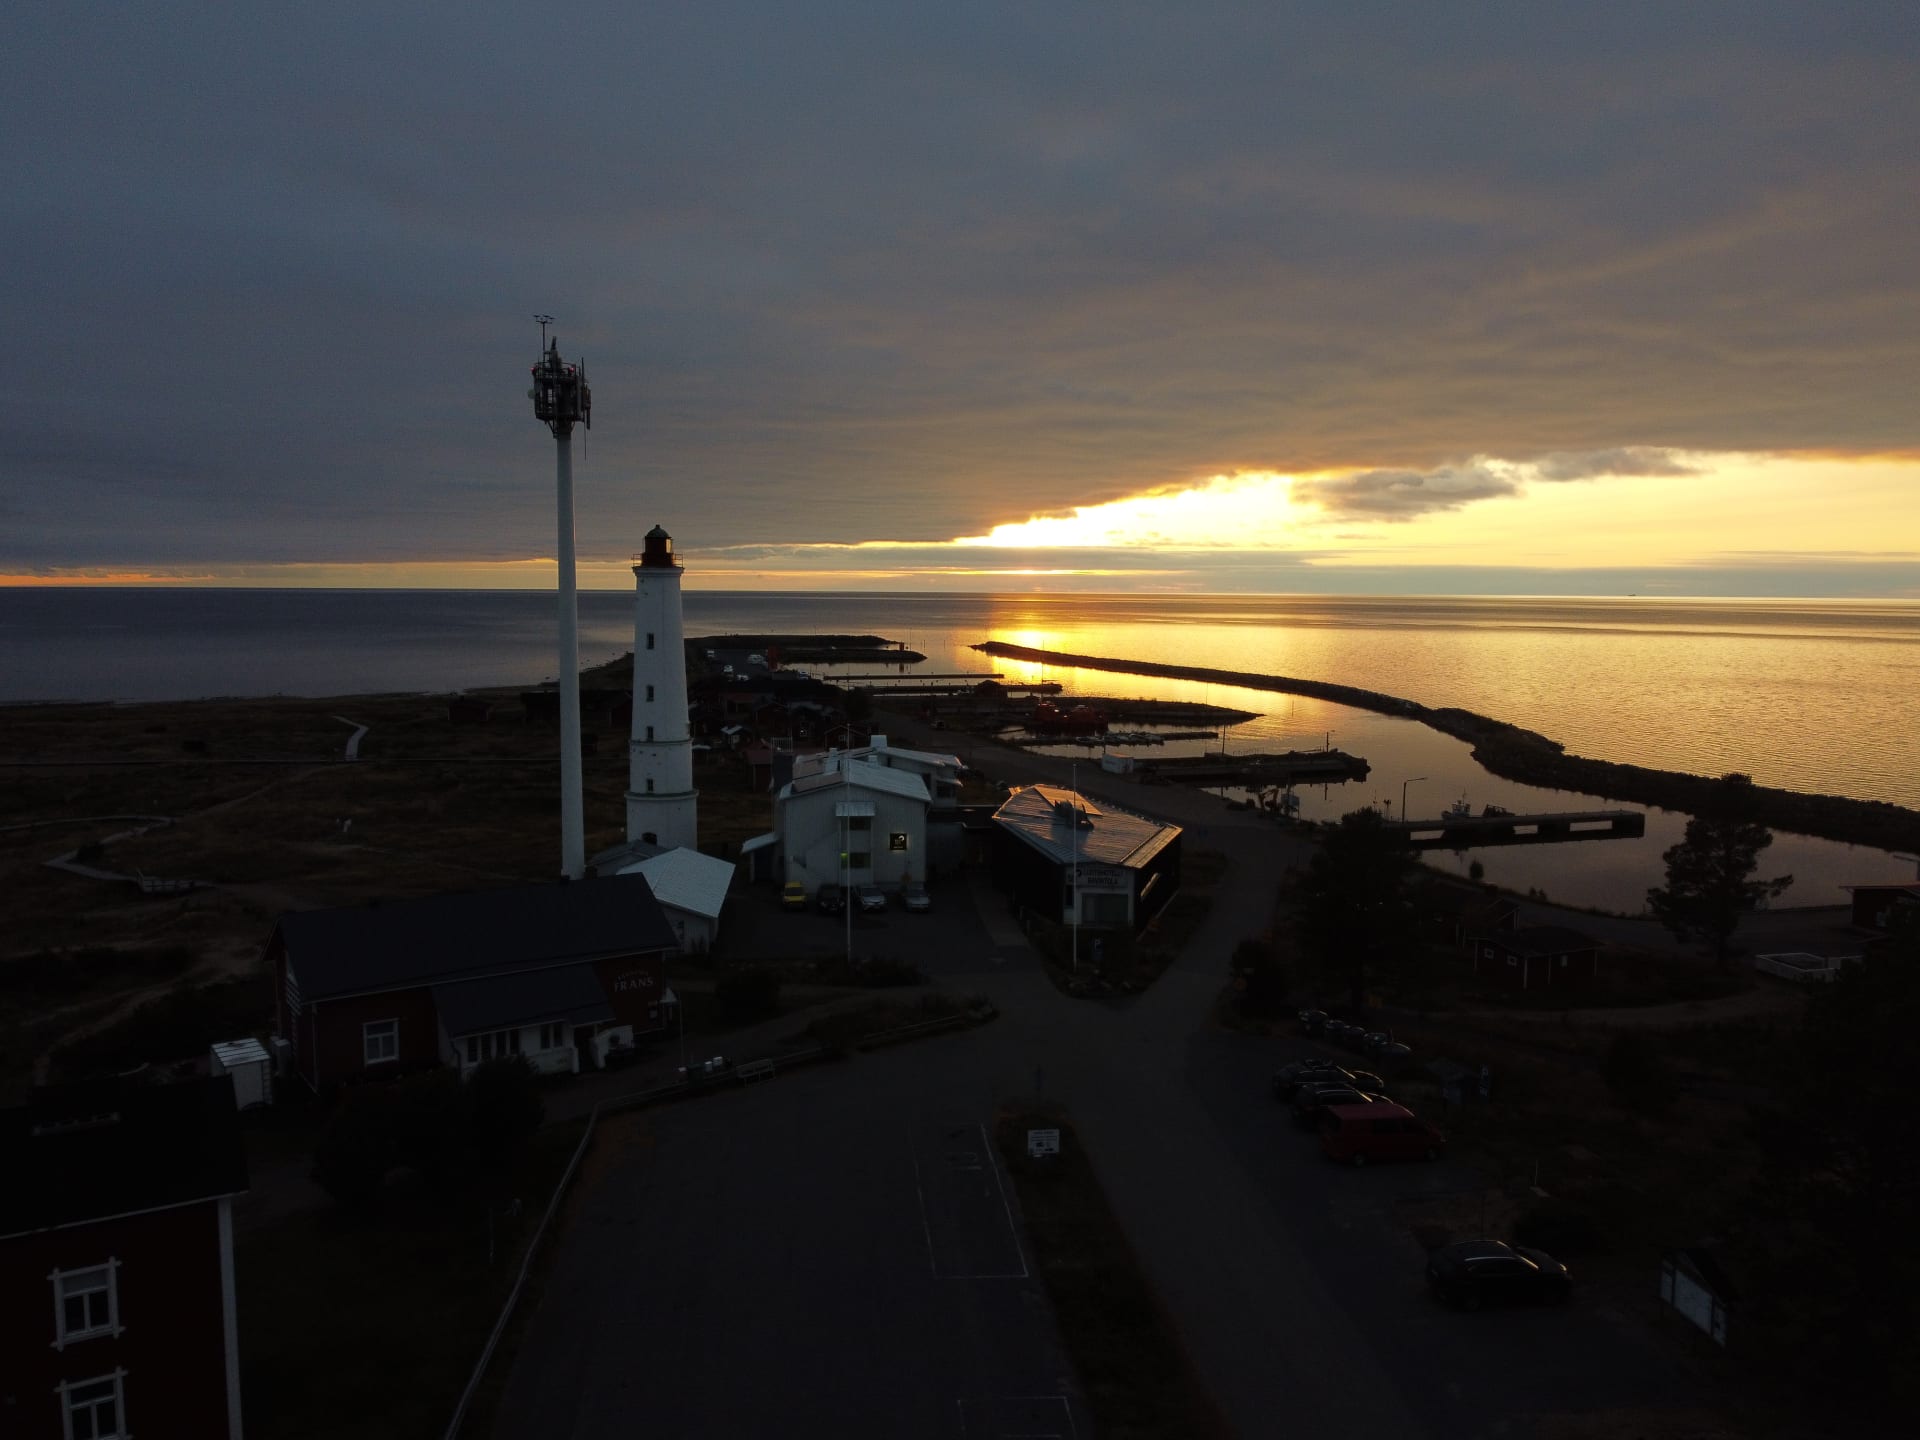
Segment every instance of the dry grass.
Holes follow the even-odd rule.
[[[8,926],[0,960],[58,948],[190,948],[189,977],[207,981],[249,972],[283,911],[540,881],[559,869],[558,741],[554,729],[525,723],[516,692],[502,691],[489,724],[456,726],[448,720],[445,697],[394,695],[309,699],[216,700],[148,705],[0,706],[0,757],[7,801],[0,818],[0,892],[6,893]],[[18,1090],[35,1059],[71,1027],[159,992],[131,980],[112,996],[93,995],[80,1007],[0,1005],[0,1095]],[[703,843],[722,854],[771,827],[770,798],[748,789],[745,763],[730,754],[697,757]],[[583,765],[588,853],[624,839],[627,750],[624,732],[592,730],[595,742]],[[48,869],[45,860],[86,846],[85,862],[119,874],[202,880],[209,887],[175,897],[145,895],[136,884],[96,880]],[[136,837],[108,840],[134,823],[93,817],[165,815],[177,823]],[[369,726],[354,764],[341,760],[351,729],[336,716]]]

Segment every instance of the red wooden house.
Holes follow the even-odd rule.
[[[240,1437],[242,1432],[231,1201],[246,1188],[246,1164],[230,1075],[166,1085],[105,1084],[37,1089],[25,1105],[0,1111],[0,1350],[0,1435],[109,1440],[130,1436]]]
[[[673,929],[643,875],[634,874],[282,915],[265,953],[277,987],[276,1036],[290,1045],[290,1068],[318,1092],[338,1083],[448,1064],[463,1069],[516,1054],[544,1073],[571,1073],[604,1065],[609,1054],[632,1046],[637,1036],[666,1029],[674,1018],[665,987],[664,960],[677,947]]]
[[[1578,988],[1597,979],[1598,942],[1566,927],[1541,926],[1477,938],[1474,943],[1474,973],[1517,990],[1532,991],[1544,988]]]

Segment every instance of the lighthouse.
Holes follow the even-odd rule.
[[[637,589],[633,678],[633,714],[630,747],[630,782],[626,799],[627,839],[672,848],[695,849],[697,842],[697,795],[693,783],[681,593],[682,568],[674,557],[672,539],[658,524],[645,536],[644,551],[633,566]]]

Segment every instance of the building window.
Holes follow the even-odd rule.
[[[70,1271],[54,1271],[49,1277],[53,1285],[56,1312],[55,1325],[55,1349],[62,1349],[69,1343],[122,1333],[117,1318],[116,1259],[101,1265]]]
[[[128,1433],[124,1426],[122,1383],[125,1371],[117,1370],[113,1374],[86,1381],[63,1383],[57,1387],[62,1397],[64,1440],[122,1440]]]
[[[564,1022],[554,1022],[542,1025],[540,1033],[540,1049],[545,1050],[554,1050],[562,1048],[566,1045],[566,1026]]]
[[[871,831],[872,826],[872,816],[859,816],[848,818],[848,828],[851,833],[859,833]]]
[[[520,1055],[520,1031],[515,1028],[466,1037],[465,1043],[467,1064],[474,1065]]]
[[[654,793],[654,779],[650,777],[646,779],[645,786],[646,793],[650,794]]]
[[[363,1047],[364,1063],[368,1065],[398,1060],[398,1021],[392,1019],[365,1023],[363,1027]]]
[[[655,701],[655,687],[650,684],[645,687],[645,699],[649,702]]]
[[[870,851],[862,850],[848,852],[847,858],[850,869],[862,869],[870,867],[871,863]]]
[[[285,994],[290,1018],[297,1020],[301,1014],[302,998],[296,976],[289,965],[286,971]]]
[[[655,737],[655,727],[650,725],[646,727],[646,740],[651,743]]]
[[[655,636],[653,632],[648,632],[646,638],[646,649],[650,651],[655,650]]]

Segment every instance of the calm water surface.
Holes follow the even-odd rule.
[[[995,662],[969,649],[986,638],[1083,653],[1327,680],[1480,712],[1539,731],[1584,756],[1708,774],[1742,771],[1764,784],[1920,806],[1920,603],[1758,600],[733,594],[693,591],[685,596],[688,634],[762,630],[876,632],[927,654],[918,671],[1004,673],[1009,680],[1057,679],[1071,691],[1211,700],[1260,714],[1227,736],[1233,750],[1337,745],[1372,762],[1368,782],[1303,793],[1303,814],[1332,817],[1367,802],[1412,812],[1431,816],[1455,798],[1525,810],[1601,805],[1602,798],[1549,794],[1489,777],[1457,742],[1408,721],[1268,692]],[[194,698],[199,696],[433,691],[537,681],[554,675],[553,598],[536,592],[117,590],[0,590],[0,701]],[[1635,910],[1685,819],[1652,811],[1646,839],[1476,852],[1492,880],[1572,902]],[[1783,834],[1768,855],[1768,872],[1794,872],[1793,904],[1836,903],[1841,883],[1911,877],[1912,865],[1878,853]],[[582,660],[590,665],[632,648],[631,594],[592,591],[581,596]]]

